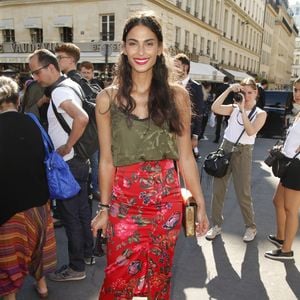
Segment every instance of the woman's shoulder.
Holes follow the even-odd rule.
[[[106,112],[110,111],[110,108],[115,104],[118,91],[118,87],[112,85],[102,90],[101,91],[97,96],[96,101],[97,110],[102,114],[106,113]]]
[[[258,115],[261,114],[262,115],[267,114],[266,111],[257,106],[256,107],[256,111]]]
[[[188,100],[189,102],[189,95],[187,90],[181,85],[176,83],[171,83],[170,86],[172,93],[173,93],[175,102],[180,105],[181,104],[187,103]]]

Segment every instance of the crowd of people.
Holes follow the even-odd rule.
[[[156,17],[145,13],[128,19],[123,29],[122,48],[113,82],[107,87],[93,77],[94,65],[86,61],[80,63],[80,49],[70,42],[57,46],[54,53],[46,49],[38,49],[27,58],[32,77],[24,80],[20,89],[14,79],[0,76],[0,207],[0,297],[6,300],[14,300],[27,274],[32,275],[36,281],[35,290],[42,299],[48,296],[47,279],[58,282],[86,279],[85,266],[96,264],[93,252],[94,238],[101,232],[107,238],[105,278],[99,293],[99,299],[131,299],[138,296],[147,299],[170,299],[171,272],[175,248],[181,227],[182,211],[181,181],[191,193],[196,203],[196,236],[205,236],[207,240],[214,240],[221,232],[225,194],[231,176],[245,225],[244,242],[251,242],[257,234],[251,190],[252,151],[256,136],[268,117],[264,109],[264,93],[267,83],[264,79],[259,85],[250,77],[232,85],[226,75],[222,85],[217,86],[211,82],[196,82],[189,77],[190,60],[183,52],[172,58],[165,52],[162,29]],[[291,166],[280,180],[273,200],[276,212],[277,234],[270,234],[267,239],[277,246],[276,250],[266,252],[265,257],[273,259],[290,259],[294,257],[292,246],[298,227],[298,214],[300,203],[300,157],[292,160]],[[225,177],[213,179],[211,222],[210,228],[200,181],[197,159],[206,127],[212,114],[216,117],[215,144],[220,142],[222,125],[225,129],[220,147],[233,154]],[[44,164],[45,153],[39,129],[27,114],[33,112],[47,131],[57,152],[64,158],[81,189],[74,197],[63,200],[50,201]],[[76,146],[90,120],[82,105],[81,92],[96,105],[95,111],[98,131],[99,149],[89,157],[82,157]],[[282,152],[288,158],[292,158],[300,149],[300,78],[294,82],[294,102],[288,134]],[[52,215],[55,207],[65,230],[68,241],[68,263],[56,268],[56,248]],[[89,192],[98,203],[98,210],[93,218]],[[57,117],[58,112],[72,130],[68,133],[64,130]],[[18,189],[14,188],[14,181],[19,183]]]

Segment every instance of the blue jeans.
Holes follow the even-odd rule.
[[[68,244],[69,266],[76,271],[84,271],[85,269],[84,257],[91,257],[93,249],[93,238],[91,230],[91,216],[92,218],[90,207],[88,202],[87,187],[89,168],[89,163],[77,157],[73,158],[67,162],[73,175],[78,182],[82,190],[74,197],[64,200],[57,200],[57,204],[66,232],[68,240]]]
[[[99,156],[99,150],[98,150],[90,157],[91,169],[91,174],[92,190],[93,192],[97,192],[99,191],[98,178],[98,174]]]

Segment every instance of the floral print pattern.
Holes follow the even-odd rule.
[[[180,231],[182,212],[182,200],[176,171],[172,160],[162,160],[144,162],[117,168],[114,182],[107,235],[108,239],[107,248],[107,264],[105,280],[102,287],[99,299],[104,300],[116,300],[131,299],[135,296],[146,297],[150,300],[169,300],[171,271],[175,245]]]

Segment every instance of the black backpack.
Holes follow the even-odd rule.
[[[74,146],[75,153],[82,158],[87,159],[97,151],[99,147],[95,112],[95,103],[87,100],[81,88],[81,94],[77,93],[79,92],[71,86],[59,83],[51,89],[51,94],[55,88],[60,87],[66,87],[72,89],[77,96],[81,99],[82,103],[82,108],[85,110],[89,117],[89,121],[86,127],[84,132],[80,138]],[[65,120],[60,113],[58,113],[57,109],[51,100],[52,107],[55,114],[60,124],[66,133],[70,134],[71,129]]]
[[[97,85],[90,83],[84,78],[82,76],[78,71],[74,70],[73,70],[71,71],[70,71],[66,74],[67,76],[68,77],[74,81],[79,84],[82,89],[87,100],[94,103],[96,102],[96,98],[97,94],[101,91],[101,87]]]

